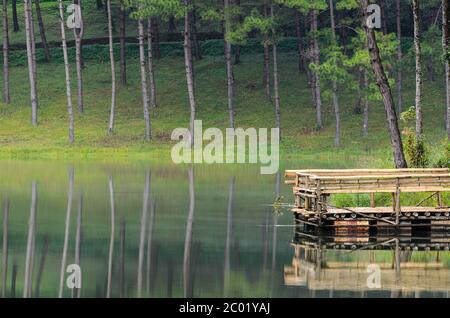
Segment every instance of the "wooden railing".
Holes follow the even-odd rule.
[[[393,197],[393,211],[397,216],[395,223],[398,223],[398,218],[401,212],[400,199],[401,193],[409,193],[430,192],[438,198],[438,207],[443,207],[441,192],[445,192],[450,191],[450,170],[445,168],[438,168],[436,169],[362,169],[340,170],[287,170],[285,174],[286,178],[286,183],[293,185],[293,191],[296,197],[296,208],[305,210],[307,212],[314,212],[320,215],[327,210],[329,203],[329,196],[336,194],[359,194],[366,193],[371,194],[371,207],[375,207],[374,193],[392,193]]]

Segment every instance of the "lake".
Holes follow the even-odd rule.
[[[429,244],[414,246],[401,240],[386,238],[385,245],[362,238],[348,242],[341,238],[322,238],[303,236],[289,211],[274,211],[272,204],[279,195],[285,203],[293,203],[292,191],[279,175],[259,175],[259,167],[247,165],[216,166],[208,165],[191,167],[156,163],[135,162],[131,163],[38,161],[0,161],[1,238],[1,297],[304,297],[447,297],[450,289],[450,255],[445,234],[436,246],[430,238]],[[81,270],[81,288],[68,288],[77,271],[66,272],[70,264],[77,264]]]

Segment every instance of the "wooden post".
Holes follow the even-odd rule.
[[[306,210],[310,210],[311,208],[311,199],[309,197],[305,197],[305,208]],[[309,178],[307,175],[305,178],[305,188],[308,189],[309,187]]]
[[[371,208],[375,208],[375,195],[376,194],[372,193],[370,195],[370,204]]]
[[[439,192],[437,192],[437,199],[438,207],[441,208],[443,207],[442,198],[442,194]]]
[[[322,197],[321,188],[321,184],[320,180],[317,180],[316,183],[316,197],[317,195],[316,202],[316,212],[318,213],[319,221],[319,225],[323,224],[322,223],[322,201],[321,203]]]
[[[395,204],[396,222],[395,220],[396,225],[399,225],[399,222],[401,210],[401,206],[400,199],[401,193],[399,183],[399,179],[397,179],[396,193],[395,196]]]

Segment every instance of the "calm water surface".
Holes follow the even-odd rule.
[[[450,289],[450,255],[444,238],[438,252],[436,247],[398,251],[392,241],[382,248],[368,249],[357,244],[341,250],[332,244],[317,244],[316,238],[299,238],[292,215],[287,211],[276,213],[271,205],[279,193],[285,202],[293,201],[291,189],[277,176],[260,176],[258,167],[240,166],[222,168],[215,166],[187,167],[138,163],[130,164],[42,162],[38,161],[0,162],[0,199],[3,203],[1,215],[1,297],[311,297],[447,297]],[[71,264],[79,264],[82,271],[82,285],[80,290],[70,290],[66,284],[66,267]],[[376,263],[381,272],[381,289],[367,288],[367,267]],[[340,242],[340,238],[327,238],[332,242]]]

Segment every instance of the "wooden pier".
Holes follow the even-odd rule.
[[[450,191],[450,170],[445,168],[438,168],[434,169],[361,169],[339,170],[286,170],[285,175],[285,183],[292,186],[295,199],[295,204],[292,210],[297,219],[311,226],[320,228],[359,227],[416,227],[433,226],[450,227],[450,206],[444,202],[445,200],[443,193]],[[337,207],[332,205],[332,196],[340,194],[368,194],[370,198],[370,207]],[[417,200],[415,206],[402,206],[401,199],[403,193],[427,193],[422,200]],[[377,207],[375,203],[377,194],[390,193],[392,197],[392,202],[390,206]],[[422,206],[426,202],[435,197],[435,206]]]

